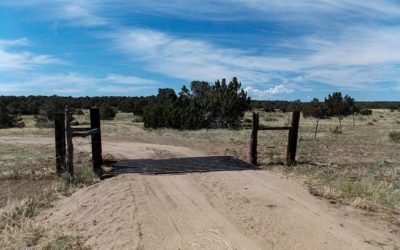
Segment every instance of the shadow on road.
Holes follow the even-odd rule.
[[[206,157],[192,157],[180,158],[158,159],[142,159],[122,160],[113,166],[109,173],[112,174],[138,173],[149,174],[162,174],[183,173],[200,172],[223,171],[255,170],[260,169],[245,162],[234,158],[230,156],[208,156]]]

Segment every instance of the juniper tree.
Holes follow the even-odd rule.
[[[318,130],[319,120],[322,119],[326,118],[327,114],[327,110],[325,104],[320,102],[317,98],[314,98],[304,110],[302,114],[306,117],[310,116],[315,118],[317,119],[316,124],[315,130],[314,139],[316,139]]]
[[[327,115],[330,116],[337,116],[339,120],[340,130],[341,132],[342,130],[342,126],[341,121],[343,116],[344,117],[350,115],[354,115],[357,111],[358,110],[355,104],[355,103],[354,99],[347,95],[343,98],[341,92],[335,92],[331,94],[330,93],[326,99],[325,97],[325,102],[327,109]],[[354,124],[354,120],[353,118],[353,122]]]
[[[11,112],[7,106],[2,102],[0,102],[0,129],[6,128],[19,127],[24,127],[24,123],[23,123],[21,118],[18,117],[15,113]]]

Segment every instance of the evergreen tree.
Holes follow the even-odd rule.
[[[21,118],[18,117],[15,113],[11,112],[5,104],[5,103],[0,101],[0,129],[16,127],[20,127],[20,128],[24,127],[24,123],[23,123]]]
[[[325,104],[320,102],[317,98],[314,98],[305,109],[302,114],[306,117],[313,117],[317,119],[316,124],[315,130],[314,139],[316,139],[318,130],[319,120],[322,119],[326,118],[327,114],[327,110]]]

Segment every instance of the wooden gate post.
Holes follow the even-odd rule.
[[[92,145],[92,152],[93,166],[93,170],[96,174],[100,175],[101,168],[102,162],[102,143],[101,139],[100,120],[100,113],[98,108],[94,107],[90,109],[91,130],[92,129],[96,129],[99,131],[98,132],[91,135]]]
[[[69,175],[70,180],[73,180],[74,178],[73,156],[73,154],[74,148],[73,150],[72,134],[71,121],[72,117],[69,109],[66,105],[65,112],[65,124],[66,144],[66,169],[70,176]]]
[[[287,165],[290,166],[296,163],[296,154],[297,148],[298,134],[300,115],[300,111],[295,111],[292,113],[292,117],[291,128],[289,131],[289,136],[287,150]]]
[[[257,165],[257,141],[259,125],[259,114],[254,112],[253,113],[252,128],[250,144],[249,157],[250,163],[254,165]]]
[[[56,172],[59,177],[65,169],[66,168],[65,163],[66,148],[65,139],[64,113],[55,113],[54,119],[55,135],[55,139],[56,161]]]

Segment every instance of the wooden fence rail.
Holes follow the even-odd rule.
[[[259,122],[259,114],[253,111],[253,116],[252,129],[250,141],[249,159],[250,163],[256,165],[258,156],[257,150],[258,132],[259,130],[263,131],[268,130],[289,130],[288,136],[288,140],[287,151],[286,161],[288,166],[292,165],[296,163],[296,155],[297,149],[298,133],[300,117],[300,112],[295,110],[292,114],[291,126],[273,127],[260,127]]]

